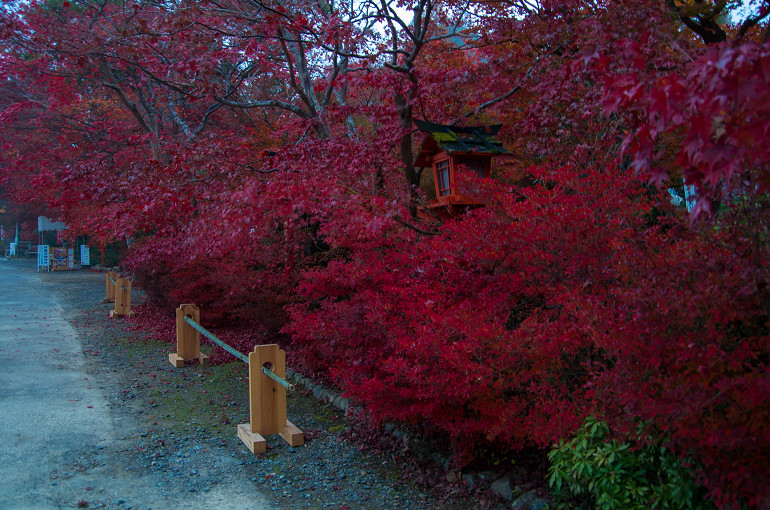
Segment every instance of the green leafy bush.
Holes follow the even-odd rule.
[[[605,423],[589,416],[570,442],[559,441],[548,455],[551,464],[549,481],[557,508],[575,508],[608,510],[685,509],[704,510],[713,508],[712,504],[704,499],[705,489],[695,483],[686,462],[665,447],[651,441],[637,446],[609,438],[609,428]]]

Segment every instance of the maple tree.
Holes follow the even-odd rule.
[[[411,4],[259,1],[127,2],[57,1],[23,3],[2,10],[3,51],[0,57],[1,183],[15,201],[46,204],[48,211],[99,242],[122,240],[131,245],[123,262],[156,302],[170,312],[180,302],[196,302],[212,324],[237,323],[259,339],[281,338],[296,365],[338,384],[365,405],[374,420],[394,420],[437,431],[453,440],[459,465],[470,462],[476,445],[545,446],[570,435],[589,414],[600,415],[617,434],[633,429],[639,419],[669,437],[676,452],[699,461],[698,476],[720,507],[767,505],[768,405],[768,148],[768,1],[754,0],[740,22],[730,21],[740,2],[643,0],[629,4],[567,0],[471,2],[420,0]],[[487,206],[445,223],[417,221],[429,169],[415,168],[415,117],[439,123],[503,123],[499,137],[516,157],[497,164],[491,181],[459,174],[461,190]],[[694,185],[697,199],[691,214],[670,204],[666,186]]]

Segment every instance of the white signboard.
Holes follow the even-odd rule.
[[[86,245],[81,245],[80,248],[80,262],[81,266],[90,266],[90,250],[88,246]]]
[[[10,243],[9,256],[13,257],[14,256],[16,255],[16,243]]]
[[[39,272],[41,267],[45,267],[46,270],[49,270],[50,265],[49,250],[49,245],[38,245],[37,250],[38,261],[37,262],[37,269]]]
[[[43,231],[55,231],[64,230],[68,229],[68,225],[62,222],[58,222],[50,219],[43,216],[38,216],[38,230],[42,232]]]

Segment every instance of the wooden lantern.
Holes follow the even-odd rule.
[[[445,220],[458,215],[470,208],[483,206],[483,203],[459,193],[457,187],[457,174],[460,168],[464,168],[481,178],[489,178],[491,174],[491,161],[494,156],[510,154],[495,137],[502,125],[467,127],[450,126],[415,120],[415,124],[426,135],[415,163],[416,167],[431,168],[434,177],[436,199],[418,210],[421,218]]]

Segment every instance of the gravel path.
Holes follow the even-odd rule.
[[[214,366],[189,365],[178,369],[168,363],[168,354],[175,346],[145,337],[134,319],[109,319],[110,304],[104,304],[104,273],[89,271],[35,273],[34,265],[20,261],[0,261],[0,278],[10,270],[22,274],[29,288],[50,297],[44,317],[58,317],[57,334],[68,329],[70,352],[50,351],[51,345],[41,346],[60,365],[76,365],[83,379],[64,382],[69,390],[80,387],[90,396],[78,412],[86,416],[91,430],[74,445],[72,435],[56,433],[43,416],[28,425],[37,428],[33,435],[57,445],[58,452],[41,470],[34,450],[27,447],[18,453],[14,472],[35,472],[34,487],[49,495],[26,507],[22,497],[3,501],[0,488],[0,508],[100,508],[327,508],[472,509],[483,504],[463,491],[463,485],[452,480],[432,492],[414,484],[415,472],[406,468],[393,451],[366,449],[348,439],[350,425],[337,407],[314,398],[311,391],[299,389],[288,396],[288,418],[306,433],[306,445],[292,449],[278,436],[268,436],[268,453],[253,456],[236,436],[235,425],[248,421],[248,383],[246,365],[240,362]],[[91,419],[90,413],[99,406],[101,418]],[[141,292],[134,291],[134,302],[142,300]],[[14,486],[25,486],[25,480],[17,479]],[[58,401],[47,404],[53,408],[62,404]]]
[[[88,283],[62,298],[57,279],[61,274],[36,275],[27,263],[2,261],[0,265],[0,363],[0,478],[0,509],[94,508],[273,508],[272,502],[247,479],[239,461],[222,449],[207,454],[191,455],[198,447],[193,442],[167,456],[177,469],[167,472],[160,469],[147,469],[142,444],[150,441],[142,412],[118,404],[125,382],[118,365],[95,360],[96,335],[84,334],[71,324],[80,312],[79,306],[91,307],[95,294],[91,288],[96,276],[81,272],[77,279]],[[180,482],[188,461],[196,458],[216,477],[215,469],[229,474],[208,484],[197,494],[192,491],[194,484]]]

